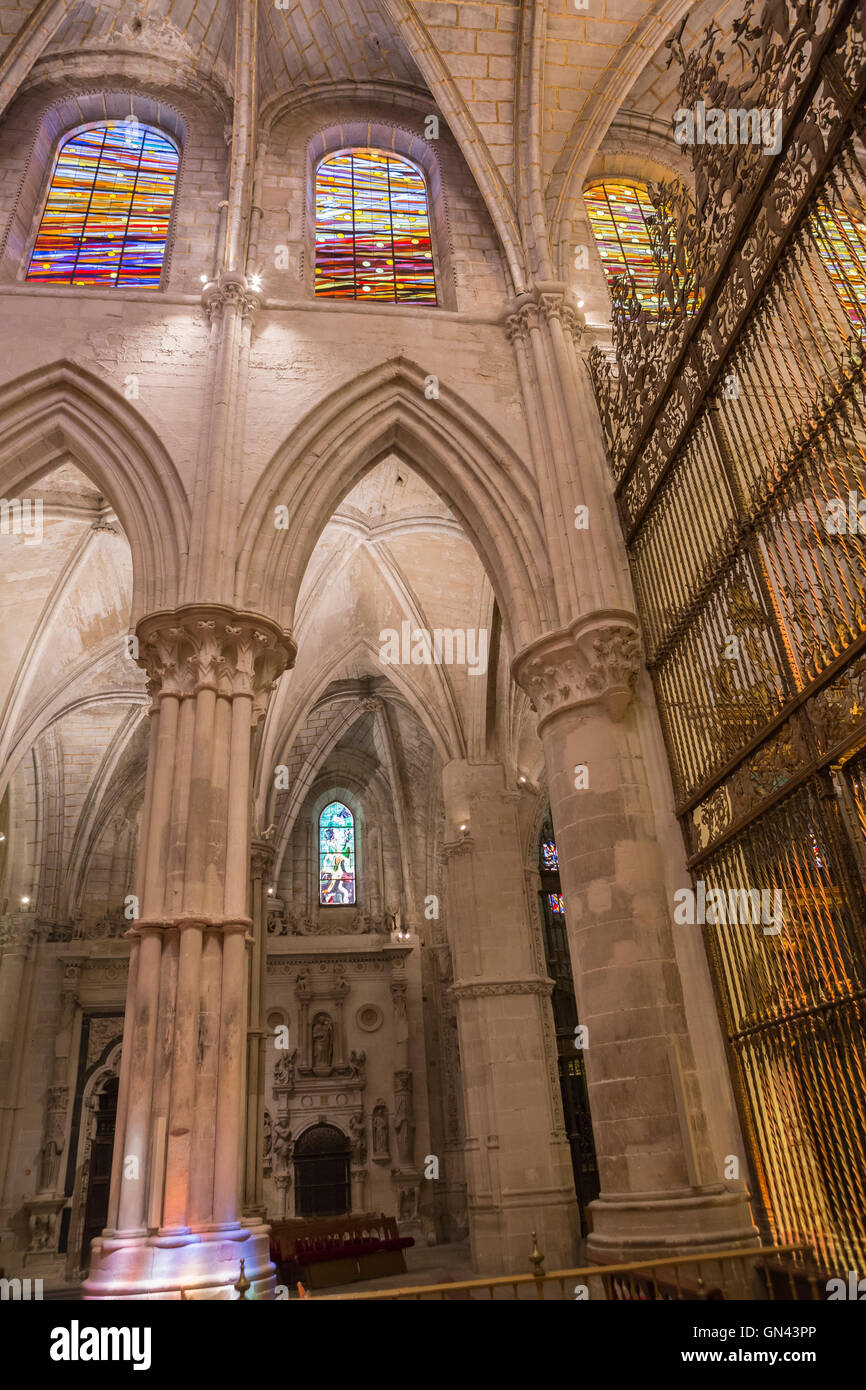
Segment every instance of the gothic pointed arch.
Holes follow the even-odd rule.
[[[284,626],[290,626],[304,571],[320,534],[339,502],[364,473],[392,451],[400,455],[447,503],[464,525],[491,580],[515,650],[553,624],[550,609],[551,580],[536,484],[528,469],[500,435],[450,388],[441,383],[434,409],[425,395],[426,374],[419,365],[398,357],[358,376],[351,384],[337,389],[301,421],[264,470],[242,517],[240,555],[236,580],[236,603],[255,610],[266,604]],[[273,525],[274,498],[292,497],[288,529],[278,530]]]
[[[97,485],[114,507],[131,547],[134,577],[131,626],[146,612],[173,606],[178,597],[182,563],[188,547],[189,506],[179,474],[155,431],[121,394],[75,363],[62,361],[27,373],[0,388],[0,496],[15,497],[57,465],[70,460]]]

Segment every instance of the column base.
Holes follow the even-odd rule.
[[[227,1229],[193,1231],[190,1235],[133,1237],[129,1238],[104,1236],[92,1242],[90,1273],[82,1289],[86,1300],[215,1299],[234,1300],[239,1297],[234,1287],[240,1276],[240,1260],[245,1260],[245,1276],[251,1283],[246,1299],[273,1299],[276,1282],[276,1270],[269,1257],[269,1228],[265,1226],[248,1227],[234,1226]]]
[[[603,1194],[586,1208],[593,1224],[587,1243],[587,1262],[607,1264],[748,1247],[759,1244],[758,1233],[753,1223],[746,1191],[730,1191],[720,1183],[704,1187],[685,1189],[681,1191],[607,1196]],[[554,1267],[546,1260],[547,1269]]]
[[[554,1194],[515,1194],[503,1194],[502,1205],[495,1207],[481,1206],[470,1202],[469,1211],[470,1238],[474,1269],[478,1275],[529,1274],[534,1271],[529,1257],[533,1248],[532,1232],[535,1232],[546,1270],[573,1268],[577,1264],[580,1238],[579,1217],[573,1196]]]

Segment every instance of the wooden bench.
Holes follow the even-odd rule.
[[[317,1288],[406,1272],[404,1250],[415,1243],[412,1237],[400,1236],[395,1217],[372,1214],[352,1216],[272,1222],[270,1240],[271,1258],[278,1268],[279,1281],[291,1286],[299,1281],[309,1288]]]

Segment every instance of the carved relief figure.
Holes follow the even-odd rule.
[[[388,1116],[387,1109],[383,1101],[379,1101],[375,1107],[372,1114],[373,1154],[374,1158],[390,1158],[390,1150]]]
[[[365,1119],[363,1114],[359,1113],[350,1117],[349,1126],[352,1143],[352,1150],[353,1162],[360,1166],[367,1163],[367,1140]]]
[[[268,1169],[271,1165],[272,1157],[273,1131],[273,1126],[270,1113],[267,1109],[264,1111],[263,1132],[263,1166]]]
[[[312,1027],[312,1055],[314,1068],[331,1069],[333,1064],[333,1024],[328,1014],[320,1013],[314,1017]]]
[[[415,1134],[413,1088],[413,1077],[411,1071],[400,1071],[395,1073],[395,1101],[394,1124],[399,1162],[411,1165],[414,1157],[414,1138]]]
[[[275,1086],[288,1089],[293,1089],[295,1080],[295,1065],[297,1054],[297,1047],[290,1052],[280,1052],[274,1066],[274,1080]]]
[[[366,1060],[366,1052],[362,1051],[357,1054],[354,1049],[351,1052],[348,1066],[351,1078],[357,1080],[363,1080]]]
[[[283,1173],[288,1171],[293,1149],[292,1133],[290,1127],[291,1121],[287,1115],[280,1115],[273,1126],[272,1147],[275,1162],[273,1166]]]

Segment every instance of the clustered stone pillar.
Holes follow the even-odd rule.
[[[688,1116],[700,1110],[666,897],[663,867],[631,692],[641,665],[636,619],[625,611],[592,614],[530,645],[514,662],[514,675],[535,704],[545,754],[579,1016],[589,1033],[585,1056],[590,1108],[601,1182],[600,1198],[590,1206],[592,1228],[587,1253],[596,1260],[634,1259],[671,1250],[708,1249],[755,1240],[743,1194],[719,1183],[697,1183]]]
[[[269,619],[218,605],[186,605],[174,611],[150,615],[139,624],[140,662],[147,670],[152,698],[151,739],[139,858],[139,917],[129,933],[132,942],[109,1215],[105,1235],[94,1242],[87,1297],[188,1296],[231,1297],[242,1256],[256,1297],[274,1285],[265,1226],[241,1222],[246,1106],[246,1040],[251,919],[248,904],[251,733],[276,678],[295,656],[292,638]]]
[[[552,988],[531,929],[522,862],[517,814],[518,791],[509,791],[503,766],[453,761],[443,769],[446,828],[447,919],[454,963],[454,984],[466,1111],[466,1168],[472,1253],[476,1269],[486,1275],[527,1270],[532,1231],[536,1231],[549,1268],[567,1268],[576,1262],[579,1223],[556,1069],[555,1042],[550,996]]]

